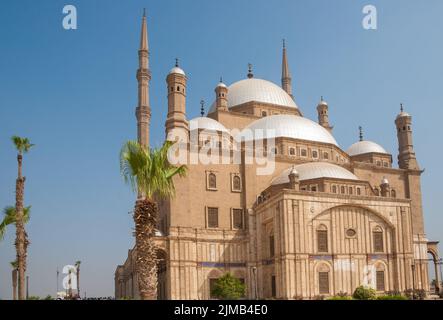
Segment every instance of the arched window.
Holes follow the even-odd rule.
[[[374,252],[384,252],[383,233],[382,229],[379,227],[375,227],[377,228],[374,228],[372,233],[373,235],[373,244]]]
[[[392,198],[396,198],[396,191],[395,190],[391,190],[391,196]]]
[[[301,149],[301,156],[303,157],[307,157],[307,150],[305,149]]]
[[[318,271],[318,282],[319,294],[330,294],[330,276],[329,267],[325,264],[323,264],[319,266]]]
[[[232,180],[233,186],[233,191],[241,191],[241,180],[240,176],[236,175],[234,176],[233,177],[233,182]]]
[[[289,150],[289,154],[292,156],[296,155],[295,154],[295,148],[292,148],[292,146]]]
[[[209,173],[208,178],[208,188],[211,189],[215,189],[217,188],[216,175],[213,173]]]
[[[353,188],[351,187],[349,187],[348,191],[351,196],[353,193]]]
[[[177,87],[177,91],[180,91],[180,87],[178,85]]]
[[[317,228],[317,251],[320,253],[327,253],[328,251],[328,234],[326,226],[322,225]]]
[[[327,160],[329,159],[329,154],[326,152],[323,153],[323,158]]]
[[[375,195],[378,196],[380,195],[380,192],[378,188],[375,188],[374,191]]]
[[[316,159],[317,157],[318,159],[318,152],[316,151],[312,151],[312,157]]]
[[[266,111],[262,111],[262,116],[265,117],[267,116],[267,112]]]
[[[357,195],[360,196],[361,194],[361,188],[357,187],[356,192],[357,190]]]
[[[341,186],[340,190],[341,188],[341,193],[344,194],[345,194],[345,188],[346,187],[342,186]]]
[[[337,187],[338,186],[334,185],[332,187],[332,193],[337,193]]]

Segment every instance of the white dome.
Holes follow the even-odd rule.
[[[363,140],[365,141],[360,141],[356,143],[355,143],[348,148],[347,152],[350,156],[354,156],[369,153],[379,153],[388,154],[388,152],[381,146],[374,142]]]
[[[189,125],[190,131],[196,130],[198,129],[214,131],[228,132],[228,131],[222,124],[215,120],[207,117],[198,117],[189,121]]]
[[[255,78],[248,79],[244,79],[234,83],[228,87],[228,94],[227,98],[228,102],[228,108],[253,101],[272,104],[282,106],[290,107],[298,109],[298,107],[292,98],[279,86],[269,81]],[[214,102],[209,112],[210,113],[215,111],[215,102]]]
[[[285,170],[278,176],[272,180],[271,185],[277,185],[289,182],[289,175],[291,171],[295,169],[298,172],[300,181],[321,178],[330,178],[352,180],[359,180],[353,173],[342,167],[337,165],[325,162],[312,162],[298,165],[289,168]]]
[[[185,75],[185,72],[179,67],[175,67],[171,69],[169,73],[170,74],[178,74]]]
[[[274,115],[270,116],[264,117],[255,121],[249,125],[239,133],[238,138],[244,137],[245,142],[251,140],[251,137],[247,135],[250,130],[253,136],[257,129],[257,134],[263,134],[263,138],[266,139],[282,137],[326,143],[338,146],[337,142],[328,130],[313,121],[303,117],[292,115]],[[273,130],[273,133],[269,131],[267,130]]]

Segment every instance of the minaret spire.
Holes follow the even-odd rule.
[[[287,56],[287,52],[286,48],[285,39],[283,39],[283,46],[282,67],[282,76],[281,80],[282,88],[292,97],[293,97],[292,92],[292,80],[290,72],[289,67]]]
[[[204,104],[205,106],[205,101],[203,100],[200,101],[201,106],[201,110],[200,112],[202,117],[204,117],[205,111]]]
[[[362,126],[359,126],[359,141],[363,141],[363,130]]]
[[[138,91],[138,104],[136,109],[137,127],[137,135],[138,141],[142,146],[147,147],[149,146],[149,131],[151,112],[149,98],[149,83],[151,79],[151,75],[149,67],[149,56],[148,35],[147,26],[146,9],[144,9],[143,14],[141,32],[140,45],[138,53],[139,59],[139,67],[137,71]]]

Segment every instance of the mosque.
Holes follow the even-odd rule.
[[[190,120],[186,115],[187,75],[177,62],[166,77],[167,103],[166,137],[176,130],[199,137],[197,143],[187,142],[186,149],[199,150],[215,139],[220,147],[229,153],[234,151],[232,130],[265,133],[263,137],[250,136],[250,144],[239,144],[240,161],[220,164],[189,163],[187,177],[175,179],[176,197],[159,202],[159,224],[155,240],[158,246],[159,267],[158,278],[158,299],[210,299],[212,287],[217,278],[229,272],[246,284],[246,299],[307,299],[344,293],[351,294],[358,285],[372,286],[379,293],[412,289],[429,289],[428,263],[433,260],[436,269],[438,259],[437,242],[427,240],[424,227],[420,179],[422,172],[414,152],[412,117],[402,108],[394,120],[398,141],[398,168],[391,155],[377,142],[365,140],[361,131],[360,140],[343,150],[334,137],[327,102],[322,99],[317,105],[318,119],[314,121],[304,117],[294,95],[286,48],[283,44],[281,85],[254,77],[251,67],[246,78],[228,85],[221,81],[215,85],[214,102],[206,115]],[[138,141],[148,147],[151,110],[149,99],[150,72],[147,19],[143,16],[138,71],[138,103],[136,110]],[[126,261],[115,270],[115,296],[138,298],[137,275],[134,270],[135,252],[130,248]],[[250,146],[274,157],[274,170],[268,174],[258,174],[258,163],[244,160]]]

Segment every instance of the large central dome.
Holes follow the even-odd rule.
[[[338,146],[337,142],[328,130],[311,120],[303,117],[292,115],[274,115],[270,116],[264,117],[253,122],[240,132],[237,137],[240,141],[242,138],[246,141],[255,139],[257,134],[262,134],[261,138],[268,139],[283,137],[295,139],[312,141],[331,144]]]
[[[228,108],[253,101],[298,109],[298,107],[292,98],[279,86],[269,81],[255,78],[248,79],[244,79],[234,83],[228,87]],[[210,113],[215,111],[215,102],[211,107]]]

